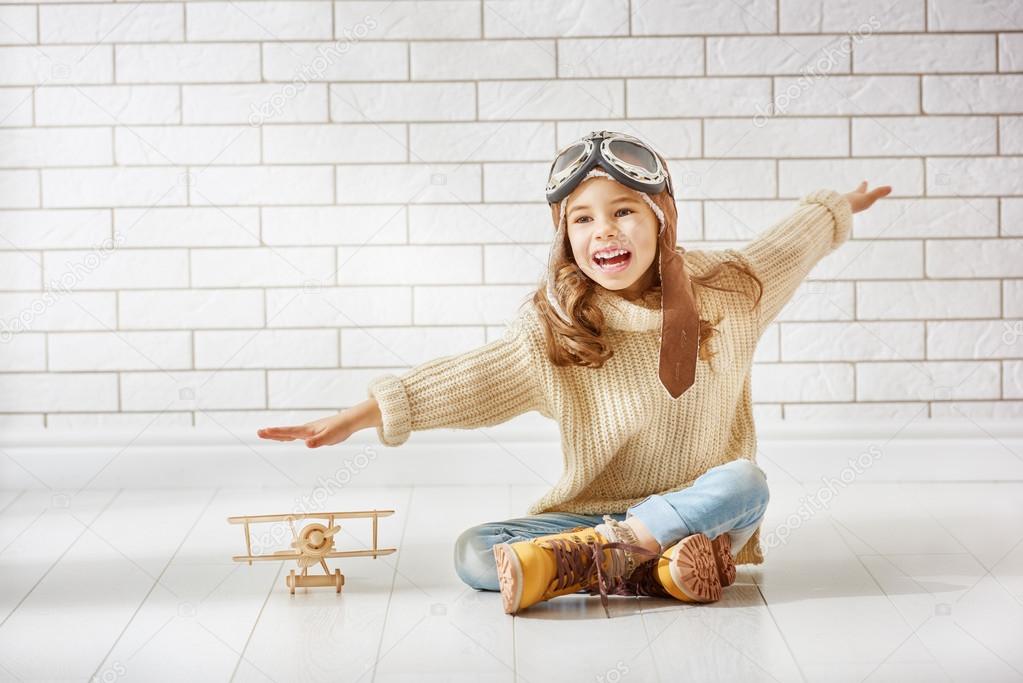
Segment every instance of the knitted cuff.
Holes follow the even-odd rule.
[[[398,446],[402,444],[409,438],[412,423],[410,405],[407,393],[399,378],[393,374],[387,374],[376,378],[369,383],[367,391],[368,396],[376,399],[380,407],[381,419],[381,425],[377,427],[378,438],[384,446]]]
[[[843,194],[830,189],[822,188],[809,193],[803,197],[800,203],[805,204],[818,203],[830,210],[835,222],[831,249],[835,249],[848,239],[852,224],[852,210],[849,201]]]
[[[638,539],[631,527],[624,525],[620,522],[609,515],[603,515],[604,523],[609,527],[617,537],[615,540],[632,545],[639,545]],[[623,549],[625,561],[625,567],[622,576],[627,579],[639,564],[631,551],[627,549]]]

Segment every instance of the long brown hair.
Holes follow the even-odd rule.
[[[550,304],[545,293],[545,282],[541,282],[531,299],[538,312],[543,327],[547,353],[552,363],[557,366],[577,365],[585,367],[600,368],[615,353],[602,333],[605,321],[603,313],[595,301],[597,284],[582,271],[571,256],[567,256],[555,265],[555,294],[572,323],[567,325]],[[703,273],[689,275],[698,297],[700,288],[741,293],[751,299],[751,310],[758,306],[763,293],[763,283],[745,262],[734,257],[715,265]],[[708,343],[718,331],[714,326],[719,322],[706,320],[701,314],[699,322],[699,358],[709,360],[713,354]],[[727,276],[729,271],[742,274],[750,286],[726,286],[718,282]],[[564,255],[572,254],[566,230]],[[660,280],[643,295],[660,291]],[[657,268],[659,253],[655,257],[652,267]]]

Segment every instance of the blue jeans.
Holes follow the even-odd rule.
[[[702,533],[712,540],[722,533],[728,532],[733,555],[741,549],[760,525],[769,500],[769,493],[765,473],[754,463],[746,459],[737,459],[710,469],[694,480],[692,485],[682,490],[661,495],[653,494],[624,512],[609,515],[620,521],[633,516],[638,517],[665,550],[678,541],[692,534]],[[603,522],[603,515],[587,515],[564,512],[547,512],[540,514],[477,525],[462,532],[455,543],[454,554],[456,572],[465,583],[476,589],[498,591],[499,587],[492,547],[499,543],[520,541],[555,533],[577,526],[593,527]]]

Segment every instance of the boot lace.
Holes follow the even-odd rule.
[[[603,552],[607,550],[626,550],[637,556],[671,559],[666,555],[652,551],[637,545],[620,542],[601,542],[592,538],[584,541],[575,536],[576,540],[561,538],[548,540],[544,545],[553,552],[556,568],[555,575],[548,587],[548,592],[562,591],[574,585],[582,585],[584,590],[591,595],[599,594],[606,616],[610,618],[608,607],[608,594],[621,595],[666,595],[650,572],[643,572],[644,576],[633,582],[622,576],[625,568],[618,563],[618,553],[612,551],[610,572],[604,570]],[[643,565],[653,565],[653,559],[648,559]],[[638,568],[630,576],[635,576],[641,572]],[[578,526],[574,531],[587,528]],[[637,590],[647,591],[640,594]]]

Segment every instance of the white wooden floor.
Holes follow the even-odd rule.
[[[597,598],[578,594],[554,599],[512,618],[503,613],[498,594],[471,590],[459,582],[452,565],[452,541],[468,525],[520,515],[542,487],[348,489],[334,492],[321,509],[395,508],[395,516],[381,520],[380,545],[400,548],[391,557],[346,559],[339,564],[348,581],[340,597],[328,588],[288,595],[282,563],[235,564],[229,558],[243,551],[241,528],[225,523],[229,515],[293,511],[310,492],[279,490],[86,490],[72,496],[39,490],[0,492],[0,676],[8,680],[191,681],[555,681],[1023,681],[1023,483],[856,483],[840,492],[828,508],[795,523],[787,543],[768,550],[765,565],[741,567],[739,579],[718,603],[702,607],[646,598],[611,598],[613,620],[605,619]],[[772,498],[764,531],[783,525],[815,487],[801,486],[771,473]],[[344,525],[338,540],[343,550],[369,546],[369,523]]]

